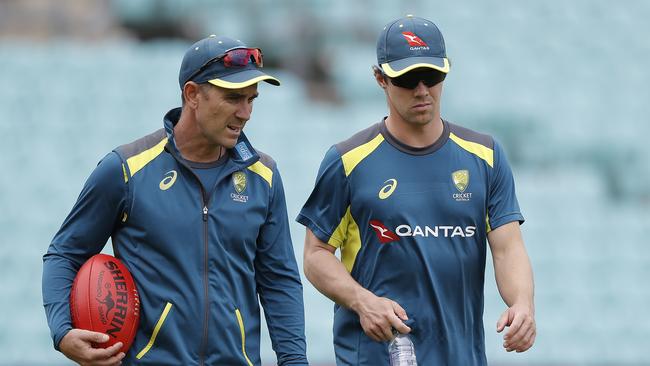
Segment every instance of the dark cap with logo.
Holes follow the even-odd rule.
[[[208,63],[213,59],[223,56],[229,51],[236,49],[244,49],[248,48],[243,42],[222,36],[212,35],[195,43],[187,50],[182,61],[179,74],[179,83],[181,90],[188,81],[193,81],[197,83],[203,83],[207,82],[217,86],[229,89],[236,89],[246,87],[261,81],[265,81],[276,86],[280,84],[279,80],[262,72],[255,62],[249,62],[244,66],[232,66],[228,67],[221,61]]]
[[[410,15],[405,16],[386,25],[381,32],[377,41],[377,61],[383,72],[390,77],[397,77],[416,68],[429,68],[448,73],[450,68],[446,53],[444,39],[438,27],[431,21]]]

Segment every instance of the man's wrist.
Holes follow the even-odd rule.
[[[72,327],[67,327],[59,331],[54,335],[53,340],[55,350],[60,351],[60,344],[64,337],[68,334],[71,329],[72,331]]]
[[[515,306],[521,308],[528,309],[531,315],[535,315],[535,309],[534,302],[529,299],[519,299],[513,303],[511,307]]]
[[[350,309],[359,314],[363,311],[364,305],[369,297],[374,297],[375,295],[371,292],[363,287],[359,286],[353,297],[353,301],[349,305]]]

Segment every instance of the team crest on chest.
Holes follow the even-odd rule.
[[[242,194],[246,188],[247,182],[246,174],[241,171],[237,171],[232,174],[232,181],[234,188],[236,192],[231,193],[231,198],[235,201],[240,202],[244,202],[244,203],[248,201],[248,196]]]
[[[457,189],[460,193],[463,193],[467,187],[469,183],[469,174],[468,170],[459,170],[452,173],[452,178],[453,182]]]
[[[454,171],[451,175],[452,181],[454,185],[458,192],[453,194],[452,197],[457,201],[467,201],[471,200],[472,192],[465,192],[469,185],[469,177],[470,179],[469,170],[465,169]]]
[[[232,174],[232,179],[234,187],[237,193],[241,193],[245,190],[246,186],[246,174],[241,171],[237,171]]]

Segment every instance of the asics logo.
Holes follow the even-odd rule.
[[[384,182],[385,185],[380,189],[380,190],[378,194],[379,199],[383,199],[382,200],[387,198],[394,192],[397,187],[397,180],[395,179],[389,179]]]
[[[165,190],[169,189],[175,183],[177,176],[177,172],[174,170],[172,170],[165,173],[165,177],[161,180],[159,184],[159,188],[164,191]]]

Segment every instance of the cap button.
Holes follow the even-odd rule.
[[[209,34],[209,38],[213,38],[217,36],[215,34],[211,34],[210,36]]]
[[[407,14],[406,17],[411,18],[414,16],[411,14]]]

